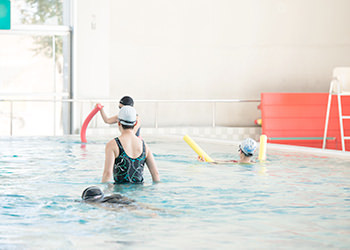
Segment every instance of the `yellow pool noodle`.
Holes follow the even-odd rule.
[[[206,162],[214,162],[214,160],[201,149],[199,145],[198,145],[187,135],[186,134],[183,138],[186,143],[195,151],[198,155],[199,156],[203,157]]]
[[[257,158],[261,161],[265,161],[266,159],[266,152],[267,136],[265,135],[261,135],[260,138],[260,143],[259,154],[259,158]]]

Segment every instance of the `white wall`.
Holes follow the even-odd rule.
[[[137,99],[216,99],[239,98],[260,99],[260,92],[327,92],[333,68],[337,66],[350,65],[350,0],[344,0],[151,0],[134,0],[92,1],[78,0],[80,6],[94,3],[96,8],[110,18],[109,24],[110,31],[98,32],[89,30],[89,16],[92,8],[78,8],[78,15],[85,16],[79,23],[85,30],[75,29],[79,37],[89,37],[88,44],[84,38],[77,43],[84,46],[78,51],[96,49],[89,57],[90,61],[86,60],[87,55],[82,53],[78,54],[77,77],[76,85],[78,90],[83,90],[84,96],[92,96],[96,98],[119,98],[127,94]],[[159,115],[161,120],[159,125],[211,125],[211,105],[190,105],[168,104],[160,107]],[[255,104],[220,104],[217,111],[218,125],[241,126],[249,126],[260,115]],[[154,120],[153,113],[154,104],[140,104],[136,106],[146,125],[152,125]],[[100,82],[101,88],[95,87],[96,80]],[[110,106],[110,113],[117,112]],[[86,63],[89,68],[86,72]]]
[[[110,24],[110,15],[109,0],[75,0],[74,10],[73,47],[73,56],[74,54],[73,66],[74,98],[109,98],[110,74]]]

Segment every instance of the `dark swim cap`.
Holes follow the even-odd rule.
[[[133,99],[129,96],[125,96],[120,99],[120,104],[127,106],[133,106],[134,104],[134,103]]]
[[[89,201],[96,201],[102,199],[104,196],[104,194],[100,188],[96,186],[92,186],[87,188],[83,191],[81,198],[82,196],[82,200]]]

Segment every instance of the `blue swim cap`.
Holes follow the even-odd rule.
[[[256,146],[256,141],[250,138],[246,138],[239,146],[239,147],[245,155],[250,156],[252,156],[254,153],[256,149],[257,145]]]

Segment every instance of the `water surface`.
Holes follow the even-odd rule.
[[[307,153],[279,151],[268,152],[268,162],[249,165],[226,164],[218,165],[198,162],[192,149],[181,139],[157,138],[145,138],[155,155],[162,182],[152,185],[150,173],[145,169],[145,183],[141,185],[120,185],[112,187],[100,183],[104,161],[104,146],[108,138],[89,139],[89,143],[83,148],[78,136],[67,137],[2,137],[0,143],[0,249],[90,249],[94,248],[115,249],[255,249],[259,248],[274,249],[278,248],[289,249],[301,248],[306,249],[350,249],[350,160],[342,158],[319,156]],[[161,209],[162,211],[142,209],[136,212],[125,209],[118,211],[110,211],[79,202],[81,193],[89,185],[98,185],[108,193],[120,193],[139,202]],[[237,145],[222,144],[200,141],[201,147],[215,159],[237,159]]]

